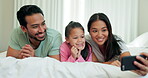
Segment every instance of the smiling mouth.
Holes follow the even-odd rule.
[[[97,39],[98,42],[101,42],[105,39]]]
[[[41,38],[45,37],[44,36],[44,33],[36,35]]]

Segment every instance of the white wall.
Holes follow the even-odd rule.
[[[14,0],[0,0],[0,51],[2,51],[6,50],[8,46],[8,42],[10,37],[11,32],[12,32],[13,18],[13,4]]]
[[[2,28],[2,24],[1,20],[2,16],[2,12],[0,12],[0,30]],[[2,31],[0,31],[0,51],[1,49],[1,35]],[[2,2],[0,0],[0,11],[2,10],[2,6],[1,8]]]
[[[17,21],[18,20],[13,20],[13,14],[14,16],[13,11],[14,11],[13,8],[14,0],[0,0],[0,51],[2,51],[7,50],[9,38],[10,38],[10,35],[12,31],[13,27],[13,21]],[[147,3],[148,5],[148,0],[139,0],[139,4],[138,17],[138,35],[139,35],[145,32],[148,32],[148,7]]]
[[[138,35],[140,35],[145,32],[148,32],[148,0],[139,0],[139,9],[138,13],[139,11],[138,19],[139,17],[138,22]]]

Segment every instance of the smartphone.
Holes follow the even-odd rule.
[[[142,62],[136,59],[136,56],[126,56],[122,58],[121,61],[121,69],[122,71],[131,70],[138,70],[139,68],[138,67],[134,65],[134,61],[136,61],[142,64]],[[142,55],[138,55],[144,58],[145,60],[146,58],[146,56]]]

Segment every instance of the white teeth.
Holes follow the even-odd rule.
[[[98,39],[98,41],[103,41],[103,39]]]
[[[42,37],[44,36],[44,34],[40,34],[37,36]]]

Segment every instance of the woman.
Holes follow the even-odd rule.
[[[130,54],[126,46],[125,47],[125,43],[118,37],[112,34],[112,30],[110,22],[108,18],[105,14],[101,13],[97,13],[93,14],[90,18],[87,27],[88,25],[88,31],[90,35],[88,35],[86,36],[86,40],[92,47],[94,53],[98,59],[99,62],[103,62],[104,63],[113,65],[118,66],[120,66],[120,62],[117,60],[121,60],[120,59],[125,56],[130,56]],[[140,68],[140,70],[135,70],[132,72],[134,72],[140,75],[146,75],[148,72],[148,60],[146,59],[140,58],[142,57],[137,56],[136,59],[137,59],[143,63],[143,65],[135,61],[134,60],[134,64]],[[143,55],[147,57],[148,59],[148,53],[142,53],[139,55]]]
[[[118,37],[112,34],[112,30],[110,22],[108,18],[105,14],[101,13],[95,13],[97,14],[93,14],[90,18],[88,24],[88,31],[90,35],[91,36],[86,36],[86,41],[92,46],[93,50],[93,51],[98,59],[99,62],[103,62],[104,63],[113,65],[118,66],[120,66],[120,62],[118,60],[124,56],[130,56],[130,54],[126,46],[125,47],[125,43]]]

